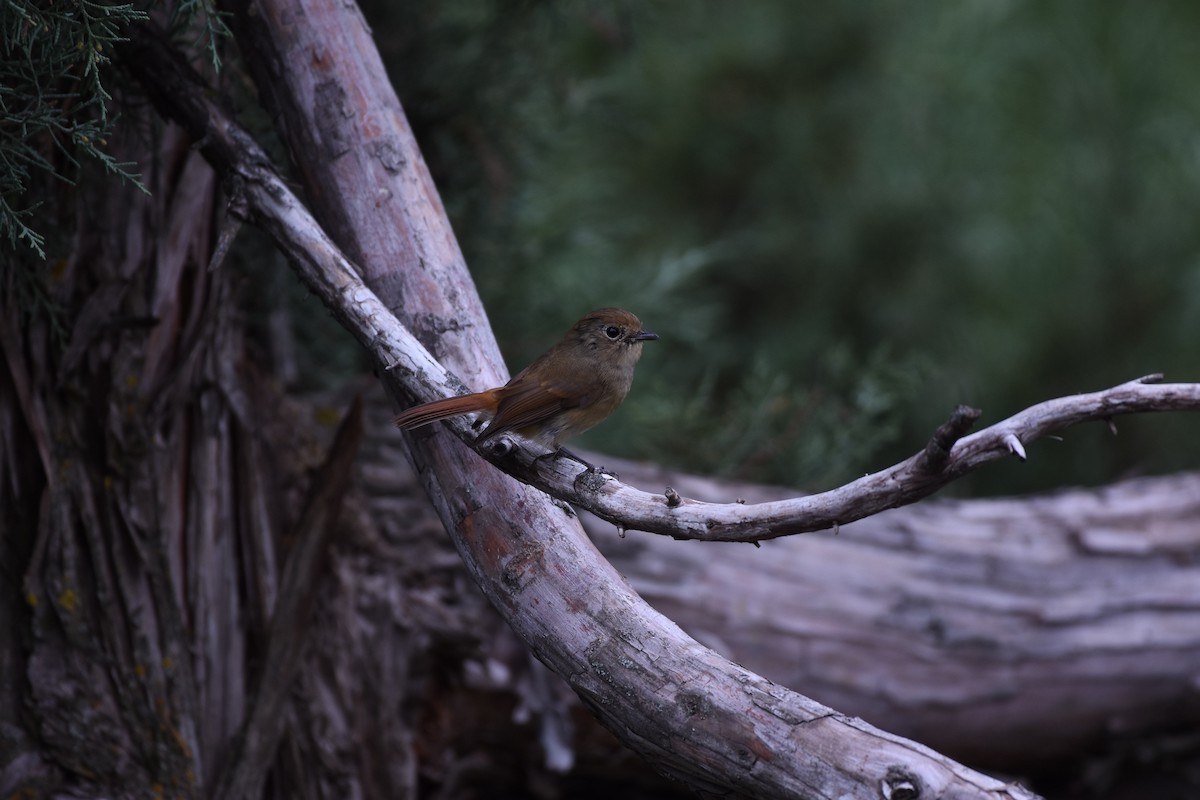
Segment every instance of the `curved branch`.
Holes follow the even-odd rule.
[[[1026,460],[1025,444],[1067,427],[1089,421],[1110,421],[1115,416],[1134,413],[1200,410],[1200,383],[1161,384],[1162,375],[1150,375],[1101,391],[1049,400],[1026,409],[979,432],[953,441],[978,414],[961,406],[937,432],[926,449],[889,468],[819,494],[757,504],[711,503],[685,499],[669,487],[663,494],[651,494],[624,485],[609,476],[576,471],[573,464],[548,463],[523,448],[492,456],[496,463],[515,477],[544,489],[621,527],[668,535],[675,538],[711,541],[751,542],[831,528],[921,500],[981,465],[1013,455]],[[572,467],[571,475],[558,471]]]
[[[1200,383],[1160,383],[1162,375],[1152,374],[1105,390],[1049,400],[1033,406],[972,435],[962,436],[979,415],[979,411],[961,405],[934,434],[925,449],[898,464],[822,493],[756,504],[702,502],[684,497],[669,486],[660,494],[643,491],[620,482],[615,475],[578,468],[576,461],[547,458],[512,439],[502,439],[497,445],[481,447],[480,454],[510,475],[590,512],[624,530],[638,530],[682,539],[733,542],[756,542],[785,536],[833,528],[926,498],[955,480],[987,463],[1014,455],[1022,461],[1027,459],[1025,445],[1062,429],[1088,421],[1111,421],[1114,416],[1136,413],[1200,410]],[[430,369],[422,353],[406,352],[395,364],[409,371],[417,361],[426,365],[409,378],[419,381],[431,378],[444,389],[435,398],[459,390],[461,383]],[[460,419],[446,423],[467,443],[473,442],[477,431]],[[421,386],[420,398],[424,401],[429,386]],[[418,429],[414,436],[429,435]]]

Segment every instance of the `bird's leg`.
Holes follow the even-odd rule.
[[[556,457],[561,458],[569,458],[585,466],[589,472],[601,472],[602,468],[599,470],[592,464],[575,453],[563,446],[559,446],[552,454]]]
[[[575,454],[565,448],[560,446],[553,450],[547,451],[534,458],[535,463],[545,459],[556,458],[569,458],[585,466],[588,471],[596,471],[594,466],[589,462]]]
[[[586,468],[585,472],[589,472],[601,475],[608,475],[616,479],[618,476],[610,471],[606,470],[603,466],[597,467],[574,452],[563,446],[559,446],[554,450],[550,451],[539,456],[534,460],[539,460],[552,457],[557,458],[568,458],[581,464]]]

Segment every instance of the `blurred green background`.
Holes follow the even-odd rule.
[[[548,346],[585,310],[606,304],[628,307],[663,338],[647,347],[633,391],[621,411],[579,444],[707,472],[818,490],[888,465],[918,450],[958,402],[980,407],[984,426],[1043,399],[1102,388],[1155,371],[1179,381],[1200,381],[1200,3],[1176,2],[751,2],[486,2],[479,0],[366,1],[363,6],[447,206],[511,368],[518,369]],[[1200,467],[1200,418],[1177,415],[1118,419],[1119,436],[1094,423],[1030,447],[1031,461],[990,466],[958,489],[976,493],[1006,493],[1109,481],[1124,475]]]

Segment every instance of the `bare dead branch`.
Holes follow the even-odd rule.
[[[962,405],[958,405],[949,419],[935,431],[916,466],[919,471],[936,475],[946,467],[953,445],[967,433],[981,415],[979,410]]]
[[[963,406],[937,432],[925,450],[885,470],[870,474],[836,489],[814,495],[751,505],[708,503],[679,498],[672,489],[661,495],[643,492],[618,482],[609,476],[577,471],[572,463],[539,461],[523,448],[512,448],[494,460],[511,474],[622,527],[667,535],[680,539],[749,542],[832,528],[925,498],[961,476],[988,463],[1011,455],[1026,460],[1025,444],[1067,427],[1089,421],[1108,421],[1114,416],[1135,413],[1200,410],[1200,383],[1159,384],[1162,375],[1151,375],[1101,391],[1054,399],[1035,405],[972,435],[956,439],[975,417]]]

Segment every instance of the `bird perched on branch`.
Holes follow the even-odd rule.
[[[474,412],[487,412],[492,418],[474,442],[478,445],[508,431],[516,433],[592,468],[589,463],[562,448],[562,443],[602,422],[622,403],[631,386],[635,366],[641,355],[643,343],[659,337],[646,329],[634,314],[618,308],[601,308],[585,315],[551,348],[503,386],[476,393],[434,401],[406,410],[393,420],[400,429],[412,429],[443,419]]]

